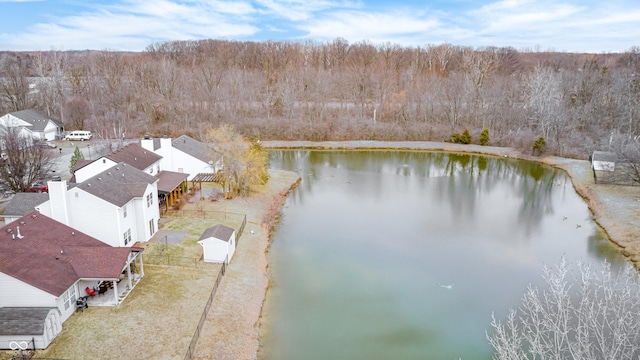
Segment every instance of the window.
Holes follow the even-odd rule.
[[[63,297],[64,306],[65,310],[68,310],[70,306],[76,302],[77,298],[76,290],[74,285],[64,293],[63,294],[62,299]]]
[[[130,241],[131,243],[131,229],[128,229],[123,235],[124,241],[124,245],[126,246]]]
[[[70,301],[69,293],[67,290],[64,294],[63,292],[63,298],[64,306],[65,310],[68,310],[70,306]]]
[[[155,230],[154,218],[153,220],[152,218],[149,222],[150,235],[152,236],[154,234]]]
[[[127,216],[127,205],[125,204],[122,209],[123,217],[124,218],[128,217]]]
[[[153,201],[153,194],[151,193],[149,193],[146,198],[147,206],[148,207],[150,207],[152,205]]]

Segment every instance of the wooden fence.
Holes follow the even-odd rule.
[[[200,335],[205,322],[212,303],[222,279],[226,272],[226,268],[228,265],[228,256],[222,265],[215,282],[211,293],[207,301],[193,336],[186,354],[184,358],[186,360],[190,360],[193,358]]]

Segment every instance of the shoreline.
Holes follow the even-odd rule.
[[[266,194],[259,194],[257,199],[246,199],[246,207],[251,209],[245,233],[252,235],[243,235],[239,247],[246,246],[235,257],[212,305],[210,312],[212,316],[208,319],[194,358],[203,359],[212,358],[229,358],[258,359],[260,350],[260,331],[264,307],[271,282],[267,259],[273,228],[278,222],[281,209],[288,196],[301,182],[300,176],[293,172],[272,170],[274,184],[268,184]],[[564,170],[568,175],[576,192],[586,201],[595,221],[605,232],[607,236],[637,268],[640,260],[640,241],[636,240],[635,234],[640,233],[640,186],[594,184],[590,161],[554,157],[534,157],[513,149],[474,145],[427,142],[387,142],[365,141],[329,142],[286,141],[263,141],[263,146],[268,149],[365,150],[388,150],[454,152],[491,156],[507,157],[538,162]]]

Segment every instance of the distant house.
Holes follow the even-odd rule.
[[[12,342],[29,342],[34,338],[35,348],[46,348],[62,330],[62,325],[76,310],[76,301],[87,294],[84,289],[98,287],[102,284],[110,284],[107,291],[101,295],[90,298],[89,303],[93,305],[115,306],[121,303],[144,275],[144,271],[140,248],[122,248],[112,247],[88,235],[33,211],[0,229],[0,349],[9,349]]]
[[[235,229],[222,225],[216,225],[205,230],[198,242],[203,247],[204,261],[217,263],[230,262],[235,252],[236,243],[235,242]]]
[[[20,134],[25,135],[29,135],[35,139],[46,141],[54,140],[60,138],[64,130],[64,126],[61,122],[33,109],[29,109],[10,113],[0,117],[0,125],[9,128],[17,128]]]
[[[16,193],[8,203],[3,214],[5,224],[8,224],[29,213],[35,210],[37,206],[42,204],[49,200],[49,193]]]
[[[82,182],[89,178],[94,176],[120,163],[126,163],[131,166],[150,175],[157,175],[160,171],[160,161],[163,158],[152,151],[142,148],[139,144],[130,144],[113,153],[99,158],[93,161],[87,163],[83,162],[74,169],[75,182]]]
[[[119,163],[114,166],[72,187],[67,185],[67,181],[48,181],[50,201],[36,207],[41,213],[86,233],[112,246],[130,247],[137,242],[146,242],[154,235],[158,228],[159,215],[158,194],[158,179],[125,163]]]
[[[188,174],[188,180],[190,181],[199,174],[203,173],[212,174],[222,169],[222,158],[220,154],[215,154],[211,148],[207,144],[194,139],[186,135],[183,135],[175,139],[166,138],[152,138],[146,137],[140,141],[140,145],[144,148],[154,152],[162,157],[160,164],[161,170],[165,170]]]

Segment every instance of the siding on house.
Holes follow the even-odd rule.
[[[221,155],[215,155],[207,144],[194,139],[185,135],[183,135],[175,139],[166,138],[156,139],[146,138],[141,140],[141,146],[161,156],[160,167],[163,170],[184,173],[188,174],[188,180],[191,181],[198,173],[214,173],[218,171],[222,168],[222,159]]]

